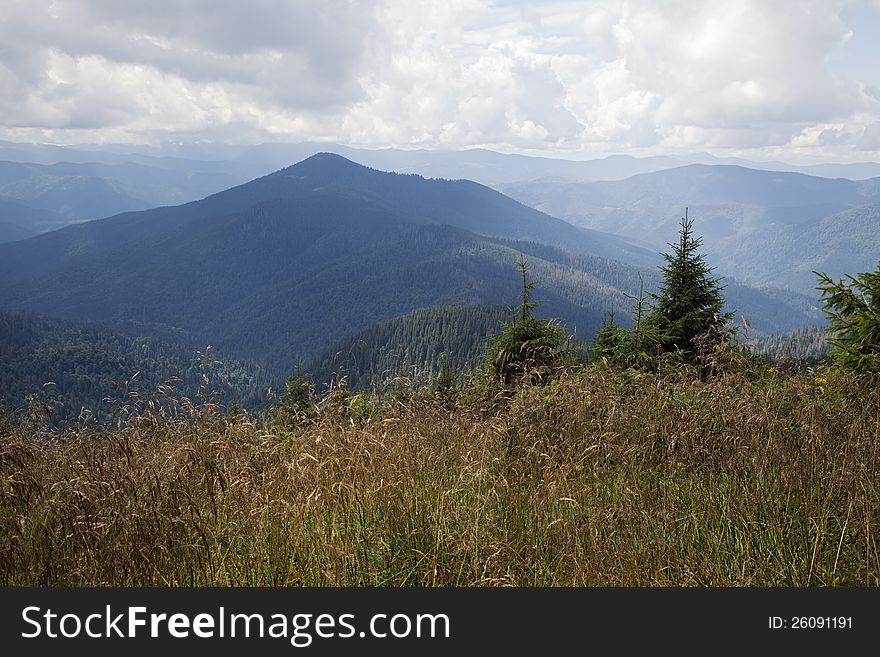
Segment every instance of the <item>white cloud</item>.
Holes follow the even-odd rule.
[[[874,121],[865,127],[855,146],[860,150],[871,151],[880,151],[880,121]]]
[[[61,141],[139,141],[172,138],[254,141],[270,139],[325,139],[366,146],[468,147],[583,153],[618,151],[651,152],[706,149],[757,154],[853,158],[880,148],[874,135],[880,116],[879,80],[854,79],[826,64],[863,26],[846,24],[854,3],[834,0],[754,0],[708,3],[698,0],[581,2],[562,0],[544,3],[472,0],[425,2],[393,0],[371,3],[349,1],[199,0],[156,3],[121,3],[110,0],[6,1],[0,24],[0,136]],[[861,21],[867,13],[880,23],[880,11],[873,5],[859,4]]]
[[[652,140],[658,147],[683,148],[717,147],[754,148],[794,138],[809,124],[838,121],[877,108],[876,100],[866,95],[856,81],[834,78],[824,66],[825,55],[846,40],[850,31],[840,17],[844,3],[753,2],[726,3],[676,2],[628,2],[612,28],[620,51],[617,57],[594,68],[585,80],[572,86],[596,136],[628,145],[648,145]]]

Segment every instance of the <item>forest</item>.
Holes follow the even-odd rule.
[[[271,383],[269,376],[257,365],[232,360],[222,359],[207,345],[200,350],[188,348],[174,341],[133,335],[124,331],[133,329],[122,324],[116,331],[100,324],[59,320],[0,312],[0,332],[4,337],[0,347],[0,406],[5,406],[10,416],[32,410],[50,411],[53,420],[72,420],[85,413],[87,417],[107,420],[113,412],[137,399],[149,400],[159,386],[168,386],[183,396],[196,399],[204,376],[210,379],[213,390],[225,404],[234,401],[253,409],[266,406],[266,389]]]

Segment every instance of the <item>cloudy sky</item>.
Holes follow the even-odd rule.
[[[763,158],[880,161],[880,0],[670,0],[594,1],[449,0],[435,1],[160,0],[132,2],[116,0],[0,0],[0,139],[61,143],[108,143],[330,141],[361,147],[454,148],[481,146],[504,151],[588,157],[612,153],[650,154],[698,151]]]

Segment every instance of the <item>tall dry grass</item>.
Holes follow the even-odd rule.
[[[35,425],[6,430],[0,441],[0,581],[6,585],[425,585],[430,586],[537,585],[876,585],[880,579],[880,557],[876,535],[880,527],[880,392],[856,377],[833,369],[821,374],[744,373],[708,382],[682,371],[658,375],[595,369],[563,377],[547,386],[521,389],[507,400],[461,399],[455,404],[429,397],[404,400],[348,397],[327,405],[312,418],[256,422],[242,416],[228,420],[210,403],[165,417],[139,414],[111,432],[85,426],[60,433]]]

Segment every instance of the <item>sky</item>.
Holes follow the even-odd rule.
[[[723,156],[810,161],[880,161],[880,0],[669,0],[595,1],[447,0],[439,1],[155,0],[147,3],[110,0],[0,0],[0,139],[65,144],[240,143],[326,141],[360,147],[448,149],[483,147],[501,151],[579,158],[619,153],[654,155],[704,151]]]

